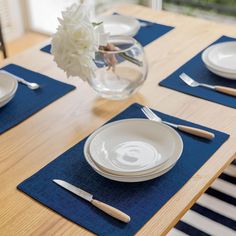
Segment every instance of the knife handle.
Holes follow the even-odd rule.
[[[179,125],[176,127],[180,130],[190,134],[195,135],[200,137],[205,138],[210,140],[214,138],[216,136],[212,133],[201,129],[194,128],[189,126]]]
[[[232,96],[236,96],[236,89],[231,88],[223,86],[215,86],[215,90],[219,92],[227,94]]]
[[[98,208],[109,215],[117,219],[126,223],[128,223],[130,220],[130,216],[129,216],[123,212],[111,206],[97,200],[93,199],[91,202],[94,206]]]

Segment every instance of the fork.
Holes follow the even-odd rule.
[[[141,109],[145,116],[150,120],[151,120],[164,123],[165,124],[175,128],[184,132],[187,133],[203,138],[209,139],[210,140],[214,138],[216,136],[212,133],[201,129],[191,127],[189,126],[179,125],[172,123],[164,121],[158,116],[149,108],[146,106],[144,107],[141,108]]]
[[[182,73],[179,77],[188,85],[192,87],[196,87],[200,86],[208,88],[219,92],[233,96],[236,96],[236,89],[231,88],[223,86],[214,86],[207,84],[203,83],[199,83],[191,78],[191,77],[186,74],[187,73]]]

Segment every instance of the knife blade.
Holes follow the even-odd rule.
[[[69,191],[91,203],[93,205],[109,215],[117,219],[126,223],[128,223],[130,220],[130,216],[129,216],[123,212],[109,205],[94,199],[93,200],[93,195],[71,184],[63,180],[57,179],[53,179],[53,183],[54,182],[58,185]]]
[[[88,201],[91,202],[93,198],[93,195],[92,195],[81,189],[76,187],[73,185],[65,181],[57,179],[52,180],[60,186],[75,194]]]

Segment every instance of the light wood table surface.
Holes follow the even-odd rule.
[[[225,25],[204,20],[162,11],[154,11],[143,7],[126,5],[115,10],[121,13],[172,26],[176,28],[145,47],[146,54],[149,61],[149,72],[147,80],[144,85],[136,95],[124,101],[110,101],[99,98],[87,84],[77,79],[67,80],[65,74],[57,68],[50,55],[39,51],[39,46],[26,51],[13,58],[6,60],[3,64],[14,63],[60,80],[76,85],[78,88],[37,113],[14,128],[0,136],[0,235],[92,235],[89,231],[69,221],[40,204],[16,189],[19,183],[39,170],[100,126],[109,119],[134,102],[138,102],[149,106],[171,115],[213,128],[231,134],[230,138],[184,186],[181,190],[166,203],[139,231],[136,235],[165,235],[178,221],[181,217],[194,203],[213,181],[235,157],[236,145],[236,109],[234,109],[161,87],[157,86],[158,82],[163,79],[204,48],[223,34],[236,37],[236,25]]]

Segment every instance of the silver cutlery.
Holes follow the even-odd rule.
[[[0,73],[4,73],[9,75],[15,78],[18,82],[23,84],[27,86],[28,88],[32,90],[36,90],[36,89],[40,88],[39,84],[35,83],[32,83],[25,80],[6,71],[5,70],[1,70]]]
[[[142,111],[147,118],[154,121],[161,122],[172,127],[187,133],[203,138],[205,138],[210,140],[214,138],[216,136],[212,133],[201,129],[194,128],[189,126],[181,125],[179,125],[172,123],[164,121],[158,116],[149,108],[145,106],[141,108]]]
[[[130,221],[130,217],[126,214],[119,210],[109,205],[94,199],[93,200],[93,195],[77,187],[76,187],[65,181],[57,179],[54,179],[53,182],[54,182],[60,186],[71,192],[80,197],[88,201],[93,205],[109,215],[117,219],[126,223],[127,223]]]
[[[207,84],[203,83],[199,83],[193,79],[185,73],[182,73],[179,77],[188,85],[192,87],[197,87],[199,86],[214,90],[218,92],[219,92],[233,96],[236,96],[236,89],[231,88],[223,86],[214,86]]]

